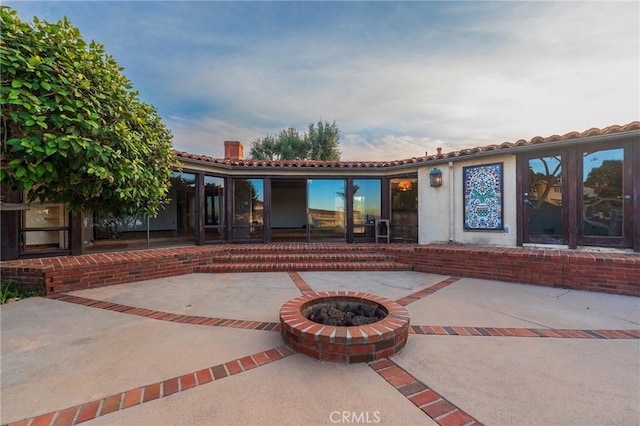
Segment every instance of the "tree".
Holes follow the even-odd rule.
[[[103,46],[93,41],[87,44],[66,18],[56,23],[50,23],[34,18],[33,24],[21,21],[13,9],[1,7],[0,78],[1,129],[0,184],[2,188],[26,192],[28,203],[36,200],[66,203],[72,211],[88,210],[118,215],[137,214],[154,215],[165,200],[170,184],[169,178],[176,158],[171,151],[171,135],[153,107],[142,102],[114,58],[106,54]]]
[[[600,166],[592,169],[589,173],[584,183],[584,187],[592,188],[599,198],[615,198],[621,196],[623,192],[622,188],[623,184],[623,164],[622,160],[604,160]]]
[[[284,159],[288,160],[297,159],[305,159],[307,156],[308,148],[303,136],[300,136],[299,132],[294,127],[282,130],[278,136],[268,136],[256,139],[251,145],[250,156],[255,159],[262,159],[275,160]]]
[[[541,158],[537,159],[544,165],[544,173],[536,172],[529,166],[530,194],[536,194],[537,200],[533,207],[537,210],[541,208],[544,204],[548,202],[547,198],[552,188],[560,182],[561,164],[562,166],[561,158],[557,156],[553,157],[547,158]],[[538,186],[544,187],[542,194],[538,194]],[[555,163],[555,168],[551,170],[548,162]]]
[[[334,121],[331,125],[327,122],[318,121],[317,125],[310,122],[307,133],[301,135],[294,127],[283,129],[278,136],[268,136],[256,139],[251,145],[249,156],[254,159],[269,160],[313,160],[336,161],[340,160],[339,143],[339,130]]]
[[[593,191],[585,191],[583,197],[583,220],[585,225],[591,225],[590,233],[598,235],[622,236],[623,210],[623,160],[604,160],[601,165],[590,170],[584,184],[584,188]]]
[[[327,122],[318,121],[317,125],[310,123],[308,128],[307,139],[310,151],[308,158],[329,161],[339,161],[341,154],[339,150],[339,130],[335,122],[335,120],[331,125]]]

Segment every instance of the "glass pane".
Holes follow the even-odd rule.
[[[184,173],[174,172],[171,177],[171,189],[169,195],[170,203],[160,210],[156,218],[149,218],[149,230],[151,245],[155,246],[176,244],[195,243],[195,237],[197,224],[196,221],[196,175],[189,173]],[[140,218],[139,220],[142,224],[141,228],[146,234],[146,219]]]
[[[224,226],[225,222],[224,214],[225,210],[224,193],[224,178],[218,177],[204,176],[205,194],[205,209],[204,213],[205,231],[205,241],[212,241],[224,239]]]
[[[21,231],[21,243],[20,251],[24,253],[40,253],[55,252],[61,250],[65,250],[69,249],[68,240],[69,242],[69,232],[65,230],[53,230],[49,231]]]
[[[68,230],[59,228],[65,228],[69,226],[67,209],[63,205],[43,204],[39,204],[34,203],[32,207],[24,211],[22,215],[21,252],[32,252],[37,251],[42,252],[51,251],[55,251],[69,248]]]
[[[391,231],[391,236],[393,240],[403,242],[417,242],[418,220],[418,180],[415,178],[395,178],[390,180],[391,192],[391,219],[390,223]]]
[[[248,239],[263,239],[263,208],[264,202],[263,179],[234,179],[234,206],[233,237],[235,240]]]
[[[155,247],[173,245],[178,245],[195,242],[196,216],[196,182],[194,174],[174,172],[170,178],[169,202],[161,207],[156,217],[147,218],[141,215],[118,217],[107,215],[95,215],[92,221],[86,220],[84,238],[86,251],[94,251],[147,248],[147,244]],[[93,225],[93,242],[89,237],[89,228]]]
[[[273,179],[271,182],[271,241],[306,241],[308,237],[307,232],[307,179]]]
[[[205,186],[205,225],[224,225],[224,179],[219,177],[205,176],[204,180]]]
[[[623,163],[624,149],[603,150],[591,153],[584,153],[583,164],[583,234],[594,236],[622,236],[623,220]]]
[[[341,240],[345,240],[345,180],[340,180],[308,179],[308,218],[310,229],[310,236],[312,240],[324,239]]]
[[[362,238],[373,239],[374,235],[375,219],[381,218],[381,184],[380,180],[374,179],[355,179],[353,182],[353,212],[354,234],[354,238]]]
[[[562,171],[561,156],[553,156],[530,159],[528,163],[529,167],[529,192],[528,196],[529,212],[529,220],[528,229],[530,234],[541,234],[561,236],[563,232],[562,207],[562,181],[561,177]]]

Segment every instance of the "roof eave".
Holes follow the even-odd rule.
[[[422,161],[422,164],[433,165],[459,161],[472,160],[478,158],[502,155],[515,155],[524,152],[532,152],[540,150],[556,149],[586,143],[594,143],[625,139],[632,137],[640,137],[640,129],[633,129],[627,131],[614,133],[573,138],[561,141],[553,141],[536,144],[530,144],[485,151],[480,151],[470,154],[458,156],[443,156],[440,158]]]

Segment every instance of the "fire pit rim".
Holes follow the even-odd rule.
[[[394,354],[404,346],[409,333],[409,314],[405,307],[390,299],[364,292],[340,291],[332,291],[307,294],[291,299],[282,306],[280,314],[281,333],[285,342],[297,350],[318,359],[351,363],[383,358]],[[376,303],[387,312],[387,316],[379,321],[365,325],[351,326],[336,326],[320,324],[306,318],[302,313],[304,309],[315,304],[344,300],[351,301],[362,301]]]

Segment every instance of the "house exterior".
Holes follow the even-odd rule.
[[[391,243],[431,244],[442,243],[510,247],[533,246],[575,249],[581,247],[612,248],[640,252],[640,121],[629,124],[466,149],[395,161],[268,161],[243,159],[243,147],[239,141],[225,141],[225,159],[176,151],[179,161],[172,179],[171,200],[155,218],[132,217],[122,218],[99,217],[90,213],[70,215],[64,205],[48,204],[25,206],[21,194],[5,192],[2,207],[2,260],[179,245],[203,245],[236,242],[386,242],[387,233]]]

